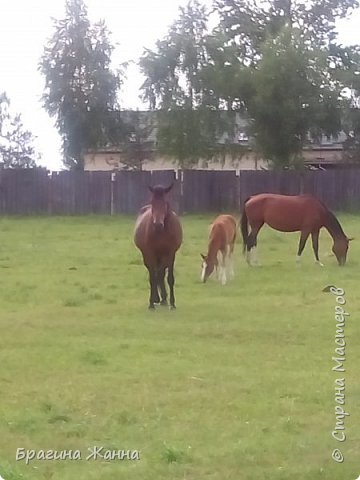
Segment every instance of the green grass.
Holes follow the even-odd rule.
[[[204,285],[200,283],[200,253],[206,251],[209,216],[187,216],[183,218],[184,242],[176,262],[176,312],[159,306],[154,312],[148,310],[147,273],[132,240],[134,219],[129,217],[0,218],[0,473],[5,479],[98,480],[227,480],[355,480],[360,473],[360,387],[358,379],[360,362],[358,313],[360,309],[360,217],[355,215],[339,215],[346,233],[359,239],[351,243],[347,267],[338,268],[335,258],[330,256],[331,238],[323,231],[320,240],[320,257],[326,267],[315,266],[309,242],[304,252],[301,266],[294,265],[299,235],[278,233],[265,227],[258,237],[258,253],[262,266],[250,269],[242,258],[240,241],[236,246],[236,278],[223,288],[213,277]],[[346,308],[351,314],[346,325],[346,373],[332,372],[335,343],[334,295],[321,291],[329,283],[345,288]],[[341,444],[330,437],[335,425],[334,380],[343,376],[346,380],[346,409],[351,415],[345,419],[347,439]],[[15,462],[16,448],[51,450],[82,450],[83,460]],[[95,445],[107,449],[139,450],[140,461],[86,461],[87,449]],[[339,465],[330,458],[334,448],[340,448],[346,459]]]

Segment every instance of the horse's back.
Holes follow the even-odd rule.
[[[311,228],[321,227],[323,222],[324,215],[326,211],[326,207],[315,197],[309,194],[299,195],[285,195],[264,193],[250,197],[245,204],[245,210],[250,222],[262,223],[266,223],[274,229],[282,231],[297,231],[306,227]]]
[[[226,214],[221,214],[211,223],[210,227],[218,224],[222,224],[223,225],[227,228],[236,228],[236,220],[232,215]]]
[[[215,219],[210,226],[210,230],[209,235],[210,239],[217,235],[223,244],[227,245],[235,241],[236,233],[236,219],[231,215],[226,214],[222,214]]]
[[[246,202],[244,206],[248,206],[254,204],[265,204],[287,206],[285,205],[297,206],[301,206],[314,205],[318,207],[323,206],[322,202],[317,198],[310,194],[291,195],[268,193],[262,193],[251,196]]]

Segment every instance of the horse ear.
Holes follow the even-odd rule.
[[[206,256],[202,254],[200,254],[201,258],[205,261],[206,260]]]
[[[148,188],[152,194],[153,192],[154,194],[154,190],[153,187],[149,185]]]
[[[169,191],[173,188],[174,184],[174,182],[172,182],[171,185],[164,189],[164,193],[166,194],[170,192]]]
[[[348,238],[348,242],[352,241],[356,238],[352,237],[350,238]]]

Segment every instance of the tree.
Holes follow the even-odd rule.
[[[165,38],[156,42],[156,51],[146,50],[140,61],[140,68],[147,78],[142,87],[144,91],[144,99],[150,102],[150,108],[156,108],[157,105],[166,110],[175,106],[180,107],[195,107],[201,103],[202,93],[197,74],[206,59],[204,39],[206,33],[207,11],[197,0],[192,0],[185,8],[181,7],[179,18],[174,22]]]
[[[272,0],[268,1],[246,0],[215,0],[216,9],[220,17],[220,24],[229,41],[238,47],[238,57],[246,64],[256,63],[261,57],[261,50],[264,43],[270,38],[275,38],[283,31],[284,27],[297,30],[304,45],[309,49],[327,48],[336,38],[335,25],[336,19],[346,17],[351,11],[359,6],[359,2],[355,0],[309,0],[305,2],[301,0]]]
[[[177,158],[182,165],[189,165],[202,158],[209,158],[218,153],[217,139],[223,134],[226,123],[224,118],[217,114],[221,105],[221,100],[217,97],[211,82],[216,83],[214,72],[210,71],[209,62],[207,22],[208,14],[205,7],[195,0],[189,2],[186,7],[180,9],[179,17],[170,28],[168,33],[164,39],[157,42],[155,51],[146,50],[140,61],[140,67],[146,78],[142,87],[144,94],[143,98],[149,102],[150,108],[159,109],[157,138],[159,151],[164,154]]]
[[[156,126],[156,118],[154,112],[149,112],[131,111],[127,113],[127,117],[125,122],[127,131],[125,140],[122,145],[122,151],[121,162],[126,170],[142,170],[143,163],[154,159],[155,144],[156,140],[155,136]]]
[[[115,72],[110,69],[111,57],[114,46],[110,43],[108,31],[103,21],[91,25],[87,15],[87,9],[83,0],[66,0],[66,18],[55,22],[55,32],[45,48],[39,66],[40,70],[45,77],[45,91],[43,97],[43,104],[49,115],[56,118],[56,125],[61,135],[65,165],[71,168],[83,169],[83,163],[82,154],[84,150],[116,143],[122,138],[123,125],[119,117],[112,114],[118,107],[117,100],[117,94],[120,87],[122,70]],[[120,123],[115,122],[116,117]]]
[[[343,106],[342,128],[347,136],[344,146],[345,152],[345,159],[352,161],[360,161],[360,47],[356,45],[341,49],[341,62],[337,69],[336,73],[340,83],[346,87],[343,102]]]
[[[346,16],[358,4],[357,0],[327,0],[306,2],[295,0],[271,0],[267,2],[254,0],[216,0],[215,4],[220,20],[217,26],[211,33],[207,32],[207,11],[195,0],[184,9],[163,40],[157,42],[156,51],[147,50],[139,63],[146,78],[143,86],[144,98],[150,102],[150,108],[160,108],[158,137],[160,151],[178,158],[182,163],[195,161],[200,157],[209,157],[217,154],[219,147],[218,139],[225,135],[229,141],[221,150],[230,152],[235,143],[230,141],[235,132],[230,124],[236,111],[249,120],[249,131],[257,149],[277,167],[301,164],[301,151],[310,139],[319,139],[324,135],[337,135],[341,129],[342,112],[347,99],[343,89],[350,83],[338,74],[349,69],[346,48],[336,44],[335,20]],[[354,60],[353,65],[359,70],[360,63]],[[228,116],[219,114],[223,110],[229,112]]]
[[[301,152],[309,137],[318,138],[324,135],[336,135],[341,129],[341,113],[344,103],[343,93],[346,83],[336,74],[344,68],[347,60],[343,47],[336,44],[335,19],[345,17],[359,3],[355,0],[332,0],[301,2],[293,0],[275,0],[259,3],[254,0],[217,0],[216,4],[220,19],[218,30],[225,38],[224,44],[231,47],[235,52],[232,65],[236,65],[239,72],[245,68],[251,71],[251,88],[244,89],[240,83],[238,93],[235,86],[235,101],[243,105],[251,120],[251,132],[255,139],[257,149],[276,166],[288,165],[301,162]],[[225,96],[227,91],[220,92],[219,96]]]
[[[152,108],[160,108],[158,137],[160,151],[176,157],[183,163],[216,155],[219,149],[218,139],[225,134],[230,140],[234,132],[230,124],[233,119],[231,112],[235,111],[249,119],[249,130],[258,150],[276,166],[301,163],[301,151],[310,138],[321,138],[323,134],[336,135],[341,129],[341,110],[344,104],[342,93],[345,85],[335,74],[344,66],[344,49],[335,43],[335,20],[348,14],[357,4],[357,0],[332,0],[301,2],[290,0],[273,0],[269,2],[258,2],[254,0],[217,0],[215,4],[220,18],[219,24],[210,35],[207,31],[207,11],[196,1],[192,1],[184,8],[164,39],[157,42],[156,51],[147,50],[139,63],[147,79],[143,86],[144,96]],[[235,142],[229,141],[221,150],[230,151]],[[218,114],[222,110],[228,110],[228,116]]]
[[[10,102],[5,92],[0,95],[0,168],[28,168],[36,166],[36,161],[41,157],[37,154],[33,145],[34,137],[32,133],[24,128],[20,114],[12,116],[9,110]]]
[[[324,133],[329,136],[337,134],[341,128],[340,89],[328,80],[326,63],[327,57],[319,51],[312,52],[306,49],[302,40],[286,27],[283,32],[275,39],[269,39],[263,46],[261,59],[253,75],[254,85],[254,94],[247,102],[248,111],[251,118],[250,133],[255,137],[257,148],[275,167],[281,167],[285,165],[301,165],[303,147],[309,142],[309,136],[319,140]]]

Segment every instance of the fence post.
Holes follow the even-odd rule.
[[[48,206],[47,210],[49,215],[52,215],[53,213],[53,204],[52,200],[53,194],[53,185],[52,178],[54,174],[54,172],[50,172],[52,173],[48,175],[48,196],[47,194],[48,200]]]
[[[179,170],[178,168],[177,173],[177,177],[180,183],[179,194],[179,215],[182,215],[183,213],[183,202],[184,190],[184,186],[183,181],[184,183],[184,177],[183,170]]]
[[[243,204],[242,181],[242,176],[243,178],[242,172],[243,171],[239,170],[238,185],[238,193],[239,197],[238,198],[239,207],[240,213],[243,205]]]
[[[116,172],[112,172],[111,174],[110,183],[110,215],[113,216],[114,214],[114,186],[116,179]]]
[[[241,170],[236,170],[235,183],[236,181],[235,188],[235,199],[234,204],[236,209],[240,212],[241,210],[241,201],[240,184],[240,180]]]

